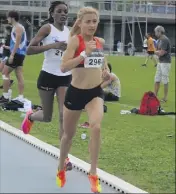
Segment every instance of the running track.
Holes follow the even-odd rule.
[[[0,193],[90,193],[90,188],[88,180],[86,175],[81,172],[75,170],[75,169],[67,174],[67,183],[64,188],[61,189],[56,186],[55,182],[55,178],[57,166],[57,160],[51,156],[35,148],[21,140],[5,132],[0,129]],[[102,189],[103,193],[116,193],[116,191],[106,185],[102,184]]]

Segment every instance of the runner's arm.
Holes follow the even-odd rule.
[[[40,44],[42,40],[46,37],[47,37],[50,32],[50,26],[47,24],[45,24],[45,25],[41,27],[36,35],[31,41],[27,49],[27,55],[30,55],[42,53],[46,51],[51,49],[52,48],[52,44],[44,45],[39,46],[39,42]]]
[[[109,71],[107,58],[105,55],[105,59],[104,64],[102,68],[102,70],[106,70]],[[98,38],[100,42],[103,46],[103,48],[105,44],[105,40],[102,38],[96,37]]]
[[[16,40],[15,45],[11,53],[11,56],[14,56],[17,51],[17,50],[19,47],[21,40],[23,31],[22,27],[18,26],[16,29],[15,34],[16,32]]]
[[[10,47],[5,45],[4,44],[3,48],[10,50]]]
[[[75,36],[74,36],[70,38],[68,43],[67,48],[64,53],[62,59],[61,67],[61,71],[64,73],[68,71],[69,71],[74,68],[81,63],[84,59],[82,56],[78,56],[74,58],[75,52],[77,49],[79,45],[78,38]]]

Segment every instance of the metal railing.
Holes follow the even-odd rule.
[[[136,12],[134,13],[149,14],[161,14],[163,17],[163,14],[168,15],[175,15],[176,7],[173,5],[158,5],[147,3],[149,4],[139,3],[135,3],[131,2],[126,3],[121,1],[113,1],[111,4],[111,1],[97,1],[73,0],[69,0],[68,3],[71,10],[78,10],[80,7],[85,6],[91,6],[97,9],[101,12],[113,11],[113,15],[116,15],[118,11],[119,12],[124,11],[129,13]],[[16,6],[43,7],[48,8],[50,3],[50,1],[44,0],[30,1],[32,0],[26,1],[7,0],[5,1],[0,1],[0,5],[12,5]]]

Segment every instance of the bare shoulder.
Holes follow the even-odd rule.
[[[16,32],[23,32],[24,31],[24,27],[20,24],[18,24],[15,29]]]
[[[36,35],[36,37],[40,37],[44,38],[49,35],[51,31],[51,27],[50,24],[46,24],[42,26],[38,31]]]
[[[104,44],[105,46],[105,40],[104,39],[99,37],[94,37],[97,38],[103,46]]]
[[[38,30],[41,31],[46,32],[50,32],[51,29],[50,24],[45,24]]]
[[[76,35],[74,36],[69,37],[68,45],[70,45],[72,47],[78,47],[79,45],[79,40],[77,36]]]

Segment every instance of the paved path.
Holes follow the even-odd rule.
[[[55,182],[55,178],[57,166],[58,161],[54,158],[37,149],[17,138],[1,130],[0,131],[0,193],[90,193],[90,188],[88,180],[86,175],[80,172],[75,170],[68,172],[67,177],[67,183],[64,188],[61,189],[56,186]],[[103,193],[115,193],[113,189],[103,184],[102,186],[103,190]]]

